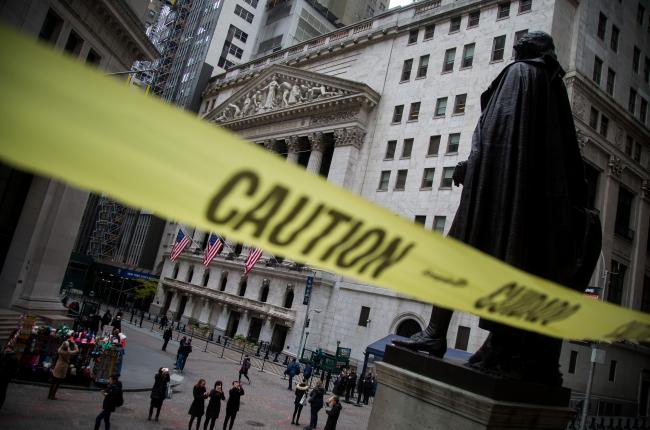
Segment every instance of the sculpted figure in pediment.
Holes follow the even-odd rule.
[[[276,104],[276,98],[278,94],[278,90],[279,84],[274,75],[271,81],[266,86],[261,89],[262,92],[266,91],[266,95],[263,106],[262,105],[262,110],[270,110],[274,108]]]
[[[248,93],[244,101],[242,108],[241,114],[243,117],[247,116],[251,114],[255,107],[253,103],[252,94]]]

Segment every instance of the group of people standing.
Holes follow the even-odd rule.
[[[215,424],[220,414],[221,408],[221,402],[226,399],[223,387],[222,381],[216,381],[212,389],[208,393],[206,387],[206,382],[203,378],[199,380],[193,389],[193,401],[189,410],[190,420],[188,426],[188,430],[192,430],[192,425],[195,421],[196,430],[199,430],[200,425],[203,415],[205,415],[205,420],[203,430],[207,430],[208,426],[213,430]],[[223,424],[223,430],[232,429],[234,424],[235,419],[240,407],[240,398],[244,395],[244,391],[241,385],[238,381],[233,381],[230,389],[228,393],[228,398],[226,404],[226,412]],[[208,404],[206,409],[205,403],[205,399],[209,399]]]
[[[357,396],[357,405],[362,402],[366,405],[369,403],[369,399],[374,396],[376,389],[376,379],[370,371],[366,376],[362,375],[357,378],[356,372],[353,370],[344,369],[334,384],[333,393],[339,396],[345,396],[345,401],[349,403],[351,398],[354,398],[356,388]]]
[[[310,411],[310,424],[302,429],[306,430],[316,429],[319,411],[325,406],[326,407],[327,421],[324,430],[335,430],[342,407],[340,404],[339,397],[335,395],[330,397],[326,402],[324,401],[325,391],[321,379],[316,379],[314,386],[310,392],[308,383],[304,380],[296,386],[294,404],[294,409],[291,424],[295,425],[299,425],[299,421],[302,410],[305,405],[309,403]]]

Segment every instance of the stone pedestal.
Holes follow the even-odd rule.
[[[377,363],[378,388],[369,423],[368,429],[394,430],[411,428],[422,430],[428,429],[479,430],[522,430],[527,429],[564,430],[575,412],[567,407],[571,390],[512,381],[486,375],[469,368],[396,347],[388,346],[383,362]]]

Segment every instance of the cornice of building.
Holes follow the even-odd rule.
[[[110,13],[115,20],[120,26],[124,34],[128,36],[135,46],[137,53],[138,60],[152,61],[159,57],[160,53],[146,35],[143,24],[127,4],[124,0],[99,0],[98,4]]]

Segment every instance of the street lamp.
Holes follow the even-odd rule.
[[[306,346],[307,338],[305,335],[306,328],[308,324],[310,319],[309,317],[311,312],[317,313],[321,313],[323,311],[320,309],[314,309],[310,310],[308,309],[306,313],[305,319],[304,321],[300,339],[299,346],[298,355],[298,359],[300,359],[301,358],[304,351],[304,347]],[[305,343],[303,346],[303,338],[305,338]],[[307,335],[308,337],[308,332]]]

